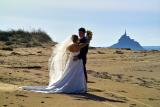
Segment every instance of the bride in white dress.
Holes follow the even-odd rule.
[[[73,58],[79,54],[81,48],[85,47],[88,43],[78,44],[79,40],[77,35],[71,35],[73,36],[67,39],[63,42],[59,44],[55,47],[51,57],[50,56],[49,65],[49,85],[47,86],[24,86],[20,87],[21,89],[28,90],[33,92],[50,93],[86,93],[87,91],[87,86],[83,69],[83,64],[82,59],[81,59],[74,61]]]

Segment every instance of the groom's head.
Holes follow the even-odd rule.
[[[82,38],[85,36],[85,32],[86,32],[85,28],[79,28],[79,37]]]

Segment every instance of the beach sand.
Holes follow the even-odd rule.
[[[159,107],[160,103],[160,51],[133,51],[124,49],[120,50],[118,49],[114,49],[98,48],[89,50],[87,68],[88,75],[89,79],[88,86],[88,93],[84,94],[51,94],[35,93],[21,90],[17,87],[27,85],[48,85],[48,60],[52,52],[51,47],[44,48],[40,47],[36,47],[34,48],[17,48],[11,51],[0,50],[0,107]]]

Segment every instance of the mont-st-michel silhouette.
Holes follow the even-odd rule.
[[[114,48],[130,48],[132,50],[144,50],[144,48],[140,45],[141,44],[133,39],[131,39],[127,34],[125,29],[125,32],[120,38],[117,43],[112,45],[112,46],[109,47]]]

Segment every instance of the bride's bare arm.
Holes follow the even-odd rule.
[[[71,52],[77,52],[81,49],[78,48],[76,48],[78,47],[73,44],[71,44],[71,45],[66,48]]]
[[[80,51],[80,49],[88,45],[87,43],[81,43],[79,44],[71,44],[70,47],[69,45],[67,49],[72,52],[76,52]]]

